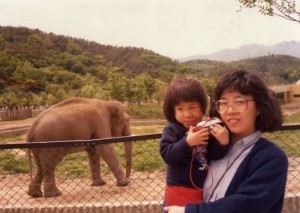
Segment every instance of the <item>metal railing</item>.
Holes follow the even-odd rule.
[[[165,166],[159,154],[159,141],[161,134],[152,134],[91,140],[64,141],[44,142],[18,143],[8,143],[0,144],[0,212],[115,212],[162,212],[162,205],[165,182]],[[132,172],[130,178],[130,183],[126,186],[120,187],[116,185],[116,179],[104,161],[100,161],[101,172],[102,177],[106,184],[101,186],[91,186],[91,178],[87,153],[85,152],[78,152],[66,155],[62,163],[58,165],[55,171],[56,183],[62,194],[54,197],[37,197],[33,198],[27,195],[28,188],[32,178],[30,168],[34,174],[36,170],[36,166],[34,162],[31,163],[28,153],[28,149],[49,149],[50,152],[59,148],[79,147],[83,146],[92,148],[98,145],[110,143],[116,151],[120,163],[124,168],[125,164],[125,158],[122,143],[133,141]],[[285,125],[279,130],[265,135],[285,150],[289,158],[289,169],[284,208],[284,213],[296,212],[300,212],[300,125]]]

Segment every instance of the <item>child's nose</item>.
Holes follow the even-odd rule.
[[[184,116],[187,117],[191,115],[190,111],[189,110],[185,110],[184,112]]]

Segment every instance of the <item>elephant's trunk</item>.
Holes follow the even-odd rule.
[[[125,153],[126,161],[126,177],[129,178],[131,173],[132,163],[132,142],[124,142]]]

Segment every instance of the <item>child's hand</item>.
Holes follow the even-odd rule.
[[[220,144],[225,145],[227,145],[229,142],[229,133],[226,127],[224,126],[218,125],[220,124],[216,124],[210,127],[210,133],[218,140]]]
[[[193,127],[191,126],[187,134],[186,142],[187,142],[189,146],[203,145],[207,145],[209,137],[209,133],[210,135],[208,128],[203,128],[198,131],[194,132],[193,129]]]

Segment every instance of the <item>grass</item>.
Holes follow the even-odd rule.
[[[160,171],[165,168],[159,153],[159,140],[148,140],[146,141],[138,141],[133,143],[132,169],[135,171],[151,172],[156,171]],[[90,177],[90,172],[87,153],[85,152],[80,152],[67,155],[61,164],[57,167],[56,174],[62,178],[66,178],[67,177],[73,179],[75,178]],[[19,155],[17,152],[24,153],[28,150],[0,150],[0,174],[6,174],[29,173],[29,161],[27,155]],[[133,133],[136,135],[148,134],[161,132],[165,125],[159,124],[160,125],[132,126]],[[124,167],[125,165],[125,156],[123,143],[117,143],[113,145],[119,157],[120,164]],[[24,135],[7,138],[1,138],[0,143],[7,143],[17,141],[24,141]],[[101,173],[106,174],[110,172],[109,168],[103,160],[101,160]],[[32,164],[35,168],[35,163]]]
[[[132,130],[135,135],[150,134],[154,133],[158,133],[162,132],[162,131],[165,126],[166,125],[159,124],[161,125],[155,125],[139,126],[132,126]]]
[[[292,130],[290,131],[281,131],[270,133],[264,133],[264,136],[270,140],[277,144],[283,149],[284,149],[288,156],[293,157],[299,157],[300,155],[300,146],[299,142],[300,136],[300,130]]]
[[[18,141],[23,141],[21,142],[25,141],[25,135],[19,135],[11,137],[6,137],[0,138],[0,144],[3,143],[3,144],[8,143],[10,143]]]
[[[287,123],[300,123],[300,111],[296,113],[295,113],[292,115],[288,116],[284,116],[284,122]]]
[[[163,119],[163,109],[162,105],[158,105],[152,104],[154,105],[143,105],[139,106],[135,105],[131,105],[126,108],[126,110],[131,117],[137,119]]]
[[[86,152],[78,152],[80,153],[75,153],[67,155],[64,159],[62,163],[57,167],[56,172],[60,177],[64,177],[65,178],[67,177],[71,179],[87,177],[90,177],[90,172],[89,168],[88,157]]]
[[[13,154],[15,153],[10,150],[1,150],[0,153],[0,174],[9,174],[24,173],[28,173],[28,158],[24,159],[24,157],[16,156]]]

